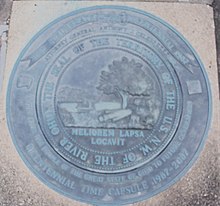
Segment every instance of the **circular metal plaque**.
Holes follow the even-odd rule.
[[[11,76],[8,90],[7,103],[7,119],[12,137],[19,153],[30,169],[46,184],[55,190],[71,198],[97,205],[116,205],[136,202],[150,197],[162,191],[178,180],[191,166],[203,144],[209,126],[211,102],[209,86],[205,71],[198,57],[195,52],[181,35],[163,21],[147,13],[127,7],[109,6],[100,6],[77,11],[60,18],[49,25],[35,36],[25,48],[18,59]]]

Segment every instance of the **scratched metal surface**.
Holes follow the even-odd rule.
[[[27,165],[43,182],[59,192],[74,199],[99,205],[110,205],[130,203],[145,199],[164,190],[175,182],[187,171],[194,161],[203,144],[209,126],[211,105],[210,91],[208,81],[202,64],[198,57],[183,37],[163,21],[147,13],[130,8],[110,7],[97,7],[72,13],[54,22],[37,34],[22,52],[14,68],[9,86],[7,104],[7,115],[9,127],[15,144],[20,154]]]

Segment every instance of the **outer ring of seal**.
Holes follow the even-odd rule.
[[[208,118],[205,130],[203,137],[201,137],[201,141],[199,146],[193,157],[181,172],[171,181],[166,185],[154,192],[149,195],[143,196],[136,198],[132,198],[128,200],[118,201],[118,204],[122,205],[134,203],[139,201],[143,201],[162,192],[167,189],[182,178],[189,170],[197,159],[199,155],[205,144],[205,142],[208,136],[208,132],[211,124],[212,114],[212,97],[209,79],[204,66],[200,58],[194,49],[185,37],[181,34],[172,26],[160,18],[153,15],[145,11],[125,6],[107,5],[100,6],[95,6],[78,9],[75,11],[71,12],[56,19],[50,23],[42,29],[36,34],[34,36],[24,48],[20,54],[14,66],[9,79],[8,83],[8,87],[6,99],[6,118],[10,113],[10,95],[12,87],[12,83],[15,73],[17,66],[25,52],[38,37],[47,30],[53,25],[62,20],[73,15],[79,14],[83,12],[88,11],[99,9],[115,9],[119,10],[130,11],[143,15],[147,16],[159,22],[164,25],[168,28],[183,40],[183,41],[193,53],[200,66],[202,72],[205,79],[208,93],[209,103],[208,114]],[[25,157],[20,149],[16,143],[15,137],[9,118],[7,118],[7,122],[10,134],[17,151],[25,164],[33,174],[45,184],[57,192],[67,197],[72,199],[73,197],[63,191],[59,189],[42,177],[36,172],[32,166]],[[74,199],[83,202],[90,204],[91,202],[81,198],[78,196],[74,196]],[[112,205],[117,205],[114,203],[102,203],[101,205]],[[100,205],[101,202],[94,201],[92,204],[95,205]]]

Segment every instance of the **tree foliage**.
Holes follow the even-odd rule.
[[[128,93],[126,94],[137,96],[137,95],[141,95],[145,96],[150,95],[150,91],[153,87],[153,83],[148,75],[144,72],[143,68],[143,64],[137,63],[132,59],[130,62],[126,57],[123,57],[121,61],[113,61],[113,63],[112,64],[108,66],[108,70],[106,71],[102,71],[100,76],[100,80],[99,84],[97,88],[98,89],[102,91],[106,94],[115,94],[119,93],[123,94]]]

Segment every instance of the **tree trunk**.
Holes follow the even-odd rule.
[[[122,109],[126,109],[128,104],[128,94],[126,92],[119,90],[118,91],[119,95],[121,96],[122,102]]]

